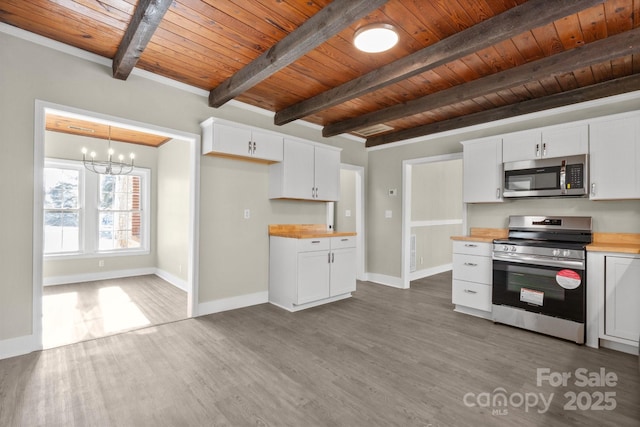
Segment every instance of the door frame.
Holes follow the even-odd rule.
[[[34,173],[33,228],[33,289],[32,312],[32,335],[36,351],[43,348],[42,324],[43,298],[43,253],[44,249],[43,240],[43,195],[42,186],[45,155],[44,144],[46,120],[46,114],[51,113],[69,117],[73,117],[105,124],[123,127],[164,136],[187,142],[190,148],[190,167],[191,173],[189,187],[189,203],[190,215],[188,231],[189,235],[187,277],[187,318],[197,316],[198,298],[198,275],[199,255],[198,251],[199,215],[200,161],[201,144],[200,135],[91,111],[53,103],[36,99],[35,104],[34,137]]]
[[[403,177],[402,187],[403,185],[402,198],[402,215],[401,260],[402,264],[401,271],[401,288],[408,289],[411,281],[410,264],[411,211],[412,207],[412,200],[411,196],[412,190],[412,167],[421,164],[433,163],[463,159],[463,152],[406,160],[403,161],[403,168],[402,173]],[[462,216],[462,228],[466,230],[467,214],[466,205],[463,203]]]

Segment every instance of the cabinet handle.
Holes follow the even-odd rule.
[[[500,189],[499,186],[496,190],[496,199],[500,199]]]
[[[596,185],[597,184],[593,183],[591,185],[591,195],[595,196],[596,194]]]
[[[543,147],[542,154],[543,157],[546,157],[546,143],[543,143]]]
[[[331,253],[331,263],[334,263],[335,257],[335,253]]]
[[[340,240],[344,242],[350,240],[348,238],[344,238]]]
[[[536,151],[535,155],[536,157],[540,157],[540,144],[536,144]]]
[[[252,142],[250,141],[248,141],[248,153],[251,154],[252,152]]]
[[[477,294],[477,291],[470,290],[468,289],[464,289],[464,292],[470,294]]]
[[[471,266],[474,267],[478,265],[476,263],[472,263],[466,262],[463,264],[467,266]]]
[[[256,143],[254,140],[253,145],[252,155],[253,154],[255,154],[257,146],[256,147]]]
[[[474,248],[477,247],[477,244],[467,244],[463,245],[466,247],[470,247]]]
[[[321,242],[319,240],[315,240],[310,243],[314,244],[318,244]]]
[[[331,263],[331,253],[328,253],[328,263]]]

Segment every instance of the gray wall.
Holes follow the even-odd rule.
[[[402,161],[463,151],[460,141],[551,125],[640,109],[638,98],[604,105],[586,104],[575,107],[568,107],[543,114],[534,118],[523,117],[512,123],[497,122],[487,126],[479,126],[454,135],[443,135],[428,136],[417,142],[396,144],[382,149],[369,151],[368,167],[367,218],[367,260],[368,272],[397,278],[401,277],[401,220],[402,194],[391,198],[387,194],[388,188],[397,188],[401,193],[402,183]],[[470,205],[468,211],[468,225],[475,227],[505,227],[508,214],[526,214],[539,212],[558,214],[593,215],[595,231],[608,232],[640,232],[640,201],[591,202],[587,200],[555,202],[556,199],[544,201],[533,200],[509,202],[505,204]],[[383,212],[387,209],[393,210],[393,219],[386,219]]]
[[[340,200],[335,204],[334,217],[335,215],[334,226],[334,230],[345,232],[356,232],[356,215],[359,214],[356,210],[356,178],[357,172],[351,170],[341,169],[340,174]],[[346,211],[350,211],[351,216],[347,217],[346,215]]]
[[[0,285],[0,341],[32,334],[33,247],[34,155],[34,107],[36,99],[190,133],[200,134],[200,122],[211,116],[242,122],[343,148],[341,161],[366,167],[367,157],[362,144],[338,137],[323,140],[319,130],[293,123],[282,127],[274,127],[271,117],[231,106],[214,109],[208,107],[206,94],[196,94],[159,83],[134,74],[125,81],[112,79],[110,66],[95,63],[5,34],[0,32],[0,146],[3,154],[0,158],[0,200],[12,202],[12,209],[0,209],[0,219],[5,226],[5,240],[12,244],[3,246],[0,261],[0,269],[3,273]],[[200,246],[201,253],[199,298],[201,302],[267,290],[267,223],[325,222],[325,204],[302,202],[268,201],[267,196],[267,165],[216,158],[202,157],[201,169]],[[252,208],[252,219],[243,221],[241,213],[244,208]]]

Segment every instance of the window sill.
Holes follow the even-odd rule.
[[[58,254],[45,254],[43,257],[45,261],[62,260],[91,259],[111,257],[138,256],[148,255],[152,252],[147,249],[140,249],[138,250],[130,250],[110,251],[87,253]]]

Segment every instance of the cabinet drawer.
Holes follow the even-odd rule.
[[[458,280],[454,279],[452,287],[452,301],[454,304],[491,312],[492,295],[491,294],[492,287],[488,285]]]
[[[453,253],[463,254],[476,255],[491,257],[492,255],[492,249],[493,247],[492,243],[479,242],[465,241],[453,241]]]
[[[331,249],[350,248],[355,247],[356,245],[356,241],[355,236],[344,236],[342,237],[332,237],[331,240]]]
[[[492,284],[492,259],[488,257],[462,254],[453,254],[453,278],[456,279],[481,283],[489,285]]]
[[[298,239],[297,248],[298,252],[318,251],[323,250],[329,250],[331,241],[330,238],[309,238],[307,239]]]

